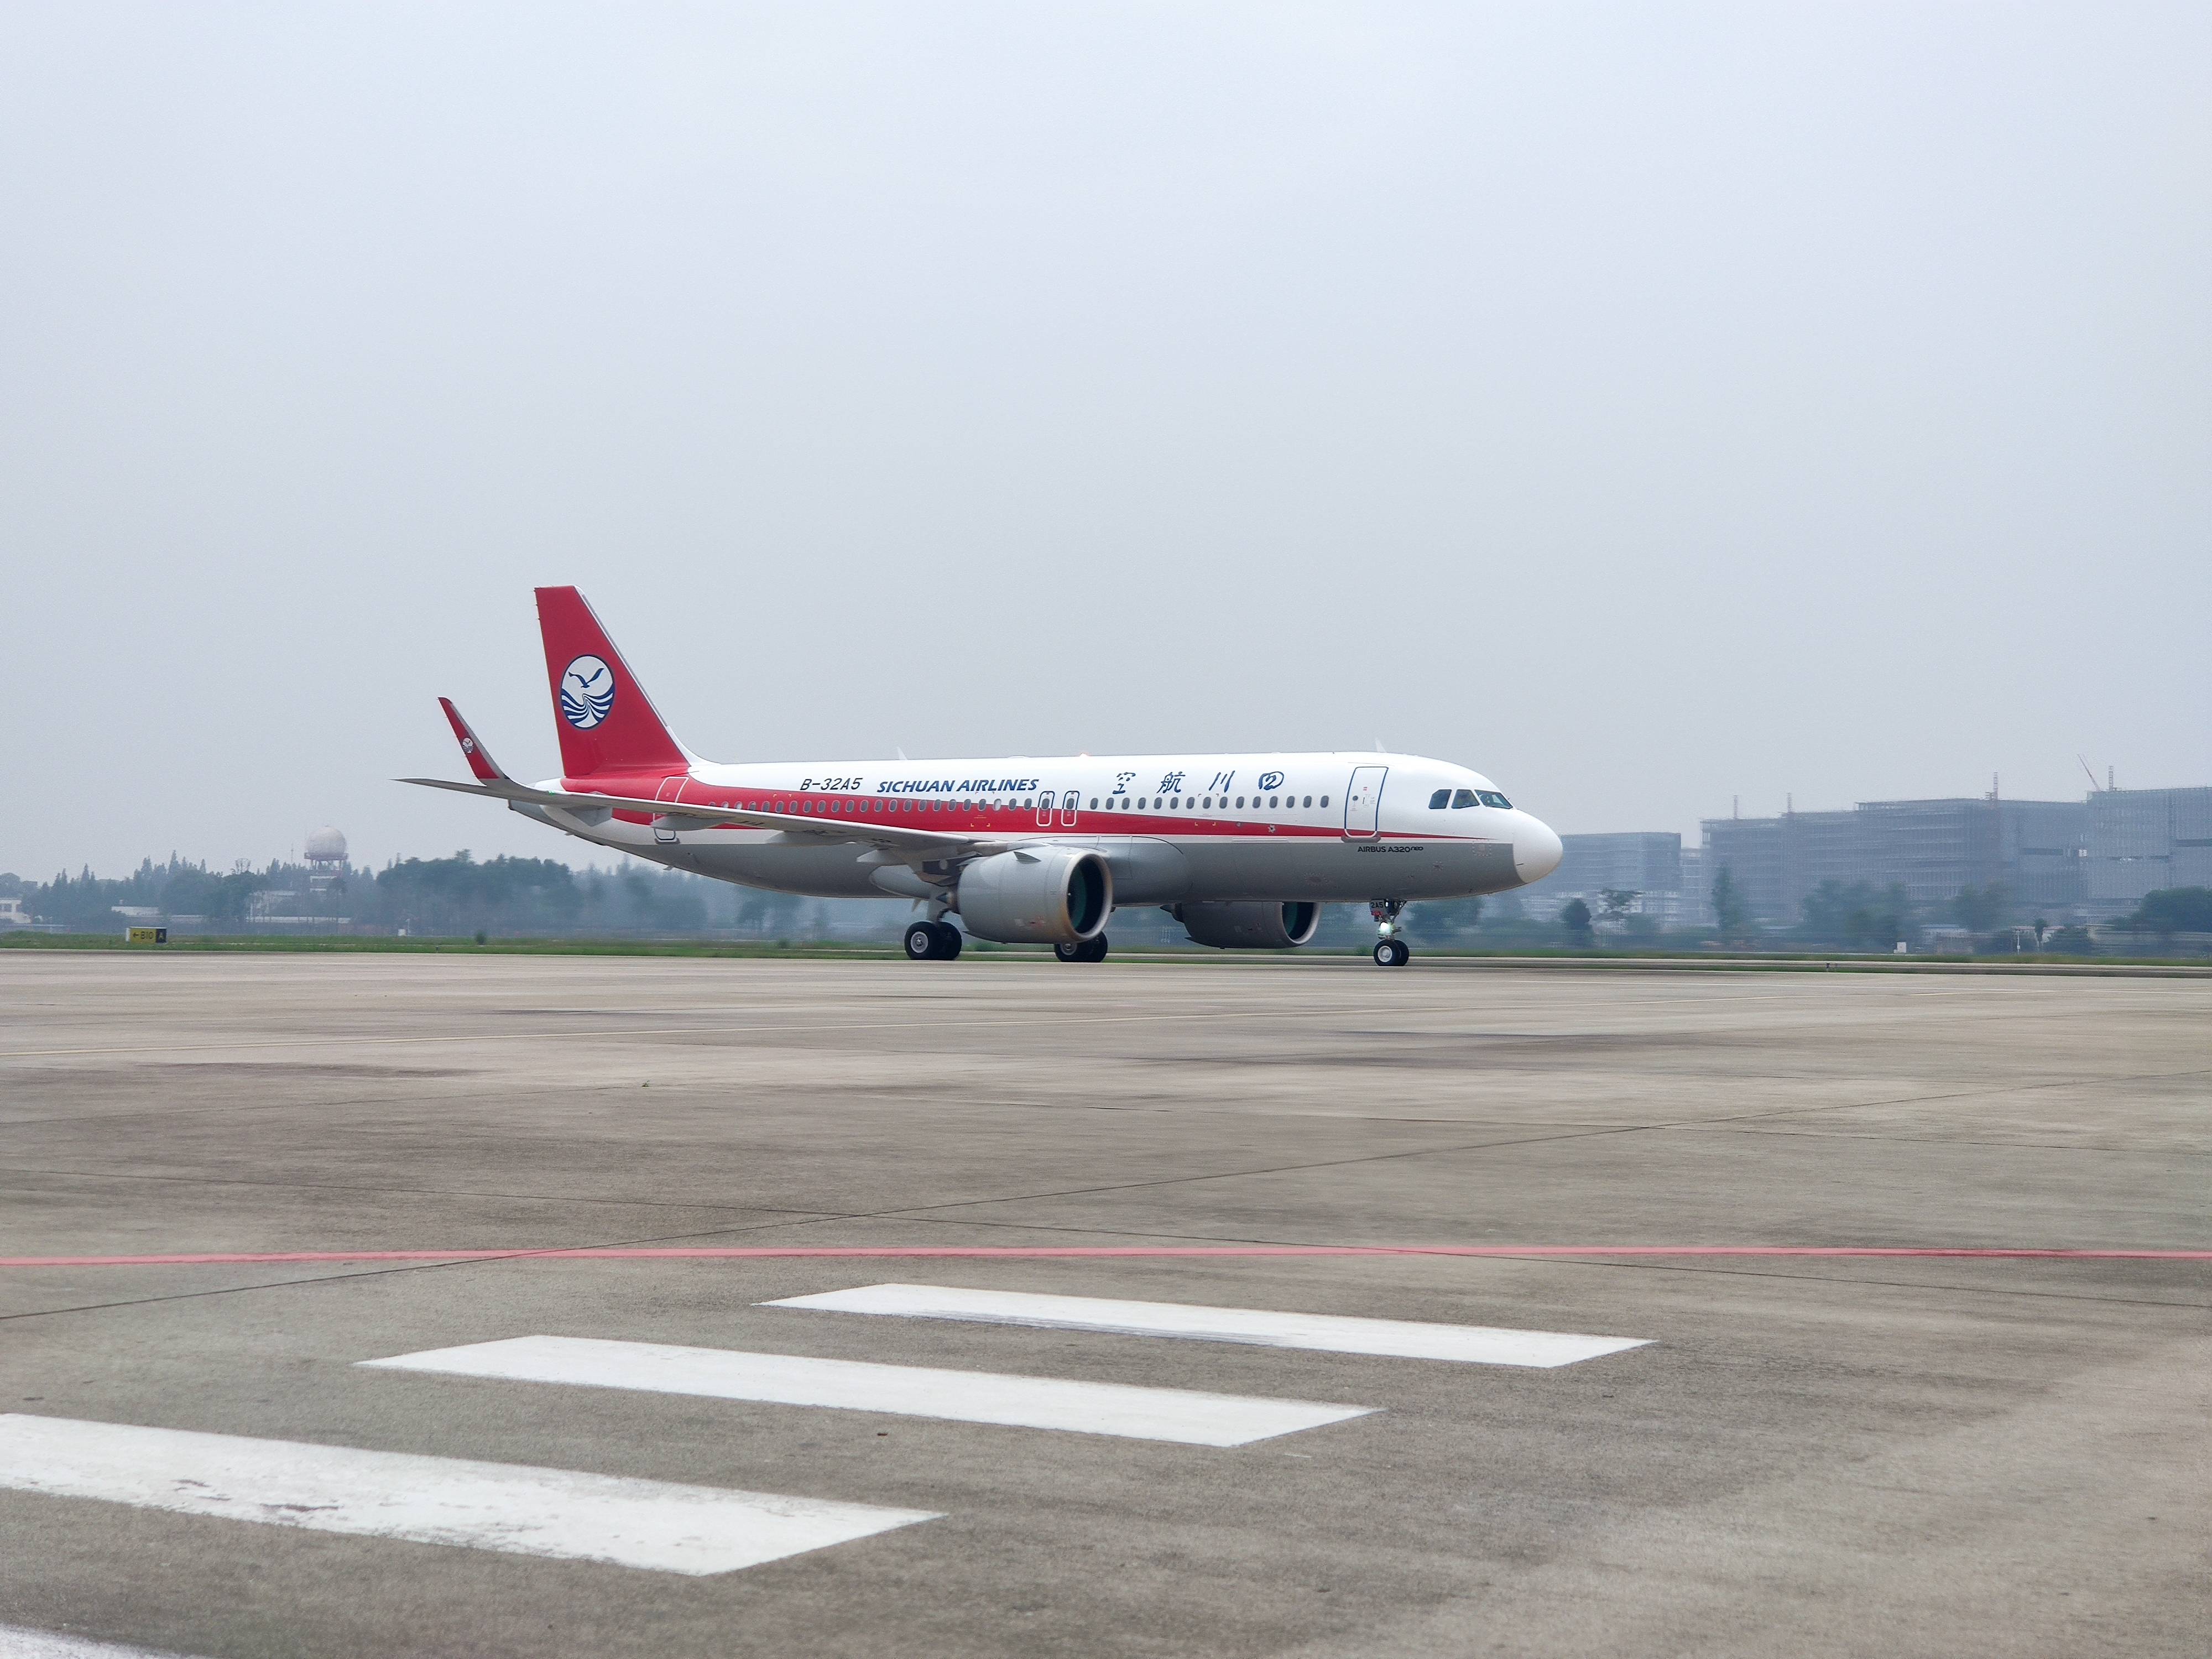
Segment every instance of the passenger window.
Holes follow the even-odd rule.
[[[1270,810],[1277,810],[1279,806],[1279,797],[1270,796],[1267,800]]]
[[[1313,799],[1310,794],[1304,798],[1304,805],[1305,808],[1310,809],[1313,805]]]
[[[1429,802],[1430,810],[1440,810],[1448,806],[1452,792],[1448,789],[1439,789],[1433,793]]]
[[[1321,797],[1320,805],[1325,810],[1330,805],[1330,797],[1325,794]]]
[[[1245,798],[1240,796],[1236,799],[1236,805],[1238,809],[1243,809],[1245,804]]]

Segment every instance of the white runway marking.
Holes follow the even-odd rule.
[[[489,1378],[555,1382],[923,1417],[956,1421],[1091,1433],[1215,1447],[1232,1447],[1368,1414],[1376,1408],[1087,1382],[542,1334],[364,1362],[368,1366]]]
[[[1007,1324],[1236,1343],[1322,1352],[1531,1367],[1557,1367],[1644,1346],[1648,1340],[1333,1316],[896,1284],[885,1284],[770,1302],[761,1305],[908,1317]]]
[[[187,1656],[133,1646],[71,1637],[53,1632],[21,1627],[0,1626],[0,1659],[186,1659]]]
[[[0,1415],[0,1487],[103,1500],[179,1513],[702,1575],[723,1573],[939,1516],[929,1513],[547,1468],[11,1413]]]

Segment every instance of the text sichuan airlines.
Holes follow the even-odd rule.
[[[714,763],[678,744],[577,589],[538,588],[537,603],[563,775],[530,786],[501,771],[450,700],[440,699],[475,781],[404,781],[493,799],[564,834],[677,868],[753,887],[826,897],[907,897],[918,908],[903,944],[916,960],[957,957],[964,933],[1000,942],[1049,945],[1065,962],[1103,961],[1113,912],[1136,905],[1166,908],[1197,943],[1224,949],[1293,949],[1312,939],[1323,903],[1366,902],[1377,925],[1376,963],[1402,967],[1411,956],[1397,923],[1407,903],[1500,892],[1542,879],[1559,861],[1559,838],[1476,771],[1448,762],[1379,751],[1028,757],[1016,763]]]

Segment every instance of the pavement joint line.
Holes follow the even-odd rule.
[[[2002,1285],[1895,1280],[1875,1278],[1795,1273],[1741,1267],[1651,1260],[1601,1260],[1583,1259],[1559,1265],[1721,1277],[1759,1279],[1820,1286],[1831,1285],[1941,1292],[1947,1294],[2107,1304],[2119,1306],[2162,1308],[2194,1311],[2212,1311],[2212,1304],[2095,1293],[2020,1288]]]
[[[1824,1275],[1793,1274],[1649,1259],[1537,1256],[1522,1250],[1494,1259],[1522,1261],[1525,1265],[1552,1265],[1602,1269],[1702,1273],[1712,1276],[1771,1279],[1826,1287],[1837,1285],[2044,1300],[2056,1299],[2201,1311],[2211,1304],[1990,1285],[1959,1285]],[[431,1261],[366,1266],[362,1271],[324,1273],[248,1285],[222,1286],[0,1315],[0,1322],[103,1311],[198,1299],[499,1264],[528,1258],[514,1253],[501,1253],[481,1261],[441,1257]],[[1433,1250],[1410,1253],[1441,1260]]]
[[[1012,1260],[1143,1260],[1395,1258],[1485,1259],[1675,1258],[1929,1259],[2083,1261],[2212,1261],[2212,1249],[2105,1249],[2063,1247],[1660,1244],[1340,1245],[1241,1244],[1216,1245],[1017,1246],[1013,1245],[830,1246],[591,1246],[482,1249],[374,1249],[0,1257],[0,1269],[386,1263],[461,1263],[500,1261]]]
[[[1158,1241],[1166,1239],[1201,1245],[1262,1244],[1294,1244],[1307,1242],[1249,1238],[1233,1238],[1117,1229],[1096,1224],[1080,1226],[1033,1221],[1000,1221],[968,1218],[942,1219],[921,1216],[913,1218],[925,1224],[1030,1232],[1073,1233],[1095,1237],[1104,1235]],[[1748,1269],[1680,1264],[1656,1259],[1636,1260],[1596,1257],[1542,1257],[1517,1253],[1503,1260],[1520,1260],[1530,1265],[1553,1265],[1591,1268],[1648,1268],[1651,1270],[1789,1278],[1819,1284],[1859,1284],[1921,1289],[1914,1281],[1893,1281],[1825,1275],[1758,1274]],[[1948,1287],[1966,1293],[2119,1303],[2161,1307],[2197,1307],[2197,1304],[2065,1292],[2021,1290],[1985,1285],[1958,1285]],[[795,1227],[820,1225],[818,1220],[791,1224]]]
[[[2185,1158],[2207,1156],[2205,1149],[2165,1146],[2129,1146],[2090,1143],[2056,1143],[1927,1133],[1884,1133],[1837,1128],[1794,1127],[1765,1127],[1756,1124],[1722,1126],[1726,1133],[1769,1135],[1784,1138],[1861,1141],[1905,1146],[1957,1146],[2010,1150]]]
[[[1208,1008],[1176,1012],[1144,1012],[1118,1015],[1063,1013],[1045,1010],[1005,1018],[952,1018],[815,1025],[696,1026],[653,1028],[594,1028],[584,1030],[471,1032],[429,1036],[333,1036],[307,1040],[243,1038],[204,1044],[163,1044],[0,1051],[0,1060],[95,1055],[227,1052],[246,1049],[293,1049],[545,1041],[561,1039],[706,1035],[778,1036],[793,1033],[951,1030],[1048,1024],[1086,1025],[1222,1018],[1223,1009]],[[1311,1019],[1309,1010],[1288,1008],[1235,1011],[1244,1018]],[[1392,1010],[1339,1011],[1344,1017],[1384,1017]]]
[[[774,1205],[628,1198],[598,1198],[572,1194],[545,1194],[285,1180],[257,1180],[242,1177],[192,1174],[143,1174],[136,1172],[45,1169],[0,1165],[0,1179],[12,1176],[33,1176],[96,1181],[134,1181],[196,1185],[264,1187],[289,1190],[331,1191],[605,1206],[763,1212],[788,1218],[788,1225],[807,1221],[849,1218],[839,1212],[781,1207]]]
[[[1916,1103],[1923,1100],[1966,1097],[1977,1093],[2004,1092],[2000,1089],[1929,1097],[1911,1097],[1875,1102],[1851,1102],[1701,1119],[1664,1120],[1656,1122],[1601,1126],[1554,1134],[1455,1143],[1443,1146],[1406,1149],[1352,1158],[1252,1170],[1212,1172],[1150,1181],[983,1198],[838,1215],[813,1212],[828,1220],[899,1219],[936,1219],[935,1212],[982,1205],[1034,1202],[1042,1200],[1342,1167],[1418,1157],[1449,1155],[1614,1135],[1744,1122],[1771,1117],[1881,1105]],[[709,1229],[696,1237],[733,1230]],[[2154,1076],[2188,1076],[2192,1072]],[[2057,1083],[2025,1087],[2059,1086]]]
[[[545,1040],[688,1035],[775,1036],[794,1033],[897,1030],[950,1030],[1046,1024],[1083,1025],[1212,1019],[1228,1016],[1251,1018],[1310,1018],[1303,1008],[1210,1007],[1178,1012],[1144,1012],[1100,1015],[1040,1010],[1008,1018],[956,1018],[803,1025],[733,1026],[716,1025],[644,1028],[596,1027],[582,1030],[472,1032],[408,1036],[356,1036],[339,1035],[303,1040],[241,1038],[212,1043],[64,1048],[0,1051],[0,1060],[121,1054],[227,1052],[246,1049],[308,1049],[341,1047],[410,1046]],[[1428,1012],[1392,1003],[1370,1009],[1333,1009],[1334,1018],[1383,1018]]]
[[[1708,1128],[1816,1114],[1978,1097],[2034,1089],[2167,1079],[2208,1074],[2212,1067],[2183,1071],[2090,1079],[2068,1079],[1927,1095],[1778,1108],[1756,1112],[1582,1128],[1562,1133],[1393,1151],[1355,1157],[1241,1170],[1204,1173],[997,1198],[981,1198],[854,1214],[853,1219],[929,1218],[938,1212],[988,1204],[1010,1204],[1274,1175],[1298,1173],[1429,1156],[1443,1156],[1662,1131]]]

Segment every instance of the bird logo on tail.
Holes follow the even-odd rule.
[[[586,654],[574,659],[564,671],[560,684],[558,699],[563,718],[578,731],[587,731],[601,724],[611,714],[616,698],[616,679],[609,665],[597,655]]]

